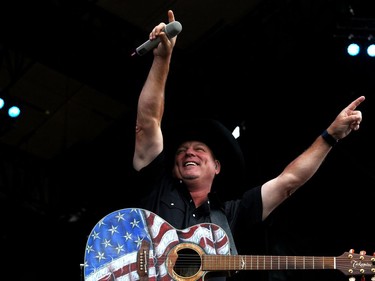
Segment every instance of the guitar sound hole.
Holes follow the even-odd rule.
[[[198,253],[195,251],[191,249],[182,249],[177,252],[178,256],[174,268],[175,273],[183,277],[189,277],[194,275],[200,270],[201,264],[201,259]]]

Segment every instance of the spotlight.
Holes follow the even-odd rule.
[[[347,48],[347,53],[351,56],[357,56],[360,52],[361,48],[360,47],[357,43],[350,43],[348,47]]]
[[[347,46],[347,54],[353,57],[357,56],[368,57],[375,57],[375,46],[374,39],[373,35],[363,36],[351,34],[348,37],[348,38],[350,42]],[[366,50],[366,52],[363,51]]]
[[[375,57],[375,44],[372,44],[368,46],[367,51],[368,56],[373,57]]]
[[[13,101],[13,98],[8,97],[4,96],[4,92],[0,90],[0,95],[3,97],[0,97],[0,136],[2,136],[14,128],[21,113],[21,109],[16,105],[18,103]]]
[[[0,112],[3,116],[4,115],[13,119],[19,117],[19,116],[21,113],[21,111],[19,107],[13,104],[7,100],[3,98],[0,97]]]
[[[15,106],[13,106],[9,107],[5,101],[3,100],[5,99],[0,98],[0,136],[2,136],[6,133],[11,130],[15,127],[16,120],[17,120],[21,112],[19,107]]]
[[[362,61],[362,59],[367,60],[375,56],[375,47],[373,46],[375,43],[375,18],[362,17],[354,16],[354,11],[350,5],[348,8],[349,14],[346,16],[338,20],[336,24],[336,30],[334,34],[334,38],[340,39],[340,44],[343,43],[344,45],[343,50],[346,50],[345,54],[355,58],[356,61],[358,59]]]
[[[367,38],[367,55],[371,57],[374,57],[375,56],[375,52],[374,37],[371,33]]]
[[[236,126],[232,133],[233,136],[237,139],[239,136],[240,138],[240,130],[239,126]]]
[[[20,107],[15,106],[11,106],[8,110],[8,113],[9,117],[14,118],[18,117],[19,116],[21,112],[19,108]]]

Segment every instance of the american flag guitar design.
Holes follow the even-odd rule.
[[[144,209],[134,208],[127,208],[112,212],[101,219],[94,227],[88,237],[85,249],[83,268],[84,281],[131,281],[135,280],[166,281],[193,281],[209,279],[210,273],[225,275],[240,270],[291,270],[300,269],[339,270],[345,274],[354,277],[375,274],[375,260],[373,256],[367,256],[363,250],[359,255],[350,250],[337,257],[297,256],[230,255],[229,240],[225,232],[220,226],[210,223],[198,224],[183,230],[176,229],[163,219],[154,213]]]

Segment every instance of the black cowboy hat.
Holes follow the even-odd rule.
[[[178,120],[164,129],[164,143],[165,151],[169,162],[172,166],[176,150],[181,143],[192,140],[203,142],[210,147],[214,154],[216,159],[220,161],[221,165],[221,171],[214,181],[214,190],[220,193],[231,193],[227,195],[234,195],[244,183],[246,166],[243,153],[239,143],[230,130],[217,120],[206,118],[201,118],[197,119]]]

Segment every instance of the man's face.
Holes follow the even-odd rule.
[[[212,182],[216,174],[218,174],[220,170],[220,165],[219,161],[215,159],[213,153],[209,147],[205,144],[201,142],[195,141],[188,141],[181,144],[177,149],[175,156],[175,163],[173,171],[175,176],[180,179],[185,180],[194,180],[198,179]]]

